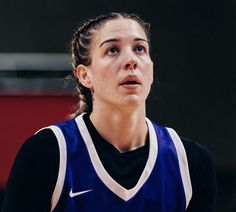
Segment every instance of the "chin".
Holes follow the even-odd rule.
[[[124,99],[123,104],[127,105],[128,106],[134,107],[138,107],[144,103],[146,101],[142,98],[139,97],[141,96],[134,95],[130,95],[132,96],[128,96]]]

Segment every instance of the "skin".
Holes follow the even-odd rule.
[[[92,62],[90,66],[79,65],[77,68],[77,75],[82,84],[90,89],[93,94],[93,110],[90,116],[91,120],[96,128],[103,137],[117,148],[121,152],[132,150],[145,145],[145,142],[148,130],[145,119],[146,113],[145,101],[150,91],[150,88],[153,81],[153,63],[149,54],[149,48],[146,35],[141,26],[135,20],[119,18],[119,19],[108,21],[95,31],[91,47],[91,56]]]

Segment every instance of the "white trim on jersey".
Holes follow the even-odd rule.
[[[188,163],[187,159],[186,152],[183,145],[181,140],[177,134],[174,130],[170,128],[166,128],[168,131],[174,143],[176,150],[178,158],[178,162],[179,162],[181,176],[185,193],[186,203],[186,209],[192,197],[192,188],[189,171]]]
[[[94,145],[91,137],[84,121],[82,117],[82,115],[76,117],[76,121],[80,132],[87,147],[91,161],[95,170],[99,177],[106,186],[115,194],[124,200],[127,201],[133,197],[140,189],[146,181],[150,175],[152,171],[156,161],[158,150],[157,139],[154,127],[149,119],[146,119],[147,125],[148,125],[150,142],[149,153],[148,159],[146,165],[140,178],[138,182],[135,186],[134,188],[128,190],[116,182],[107,172],[103,166],[98,155]]]
[[[48,126],[50,127],[46,127],[36,132],[36,133],[44,129],[51,129],[55,135],[57,139],[59,148],[59,168],[57,180],[52,197],[51,202],[51,210],[49,211],[53,211],[55,208],[59,200],[60,196],[61,195],[64,183],[66,171],[67,157],[67,150],[65,138],[62,132],[59,127],[55,126]]]
[[[148,126],[150,143],[149,148],[149,154],[147,162],[142,174],[138,182],[135,187],[129,190],[123,187],[114,180],[107,172],[103,166],[98,155],[86,125],[82,117],[84,115],[82,114],[75,118],[75,120],[86,146],[94,168],[99,177],[106,186],[115,194],[124,200],[127,201],[133,197],[140,189],[144,184],[150,175],[153,169],[157,159],[158,151],[158,143],[156,133],[153,125],[150,120],[146,117],[146,122]],[[51,129],[54,133],[56,137],[58,142],[60,158],[59,163],[59,169],[58,176],[55,188],[52,196],[51,203],[51,211],[54,210],[58,202],[63,189],[66,171],[67,157],[67,151],[65,138],[60,128],[56,126],[50,126],[42,129]],[[188,205],[192,196],[192,189],[189,171],[187,158],[185,150],[181,140],[177,134],[174,130],[170,128],[166,128],[168,131],[173,141],[177,153],[181,176],[185,193],[186,203],[186,209]]]

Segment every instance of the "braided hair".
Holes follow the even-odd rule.
[[[95,32],[103,25],[108,21],[117,19],[121,18],[134,20],[140,24],[144,31],[147,37],[150,47],[150,25],[142,20],[140,17],[134,14],[120,13],[116,13],[112,12],[107,14],[101,15],[81,22],[73,35],[71,43],[71,49],[72,63],[73,73],[71,76],[74,81],[76,85],[75,87],[74,96],[77,98],[78,102],[75,108],[75,112],[72,116],[76,116],[84,112],[91,113],[93,108],[93,102],[91,90],[83,86],[76,75],[76,71],[77,67],[81,64],[87,66],[91,65],[90,49],[93,37]]]

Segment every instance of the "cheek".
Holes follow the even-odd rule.
[[[105,82],[103,83],[109,83],[110,81],[114,81],[116,78],[117,71],[117,67],[116,63],[118,62],[113,61],[115,62],[105,63],[101,64],[96,67],[99,67],[99,69],[97,69],[97,77],[103,81]]]
[[[146,73],[145,73],[147,77],[147,79],[152,85],[153,81],[153,63],[151,59],[150,59],[146,61],[145,60],[145,65],[144,69]]]
[[[111,67],[107,66],[104,66],[98,65],[99,68],[94,68],[92,71],[92,83],[94,88],[103,89],[104,89],[113,81],[114,77],[112,74],[112,72]]]
[[[151,65],[151,70],[150,77],[151,85],[153,82],[153,65]]]

